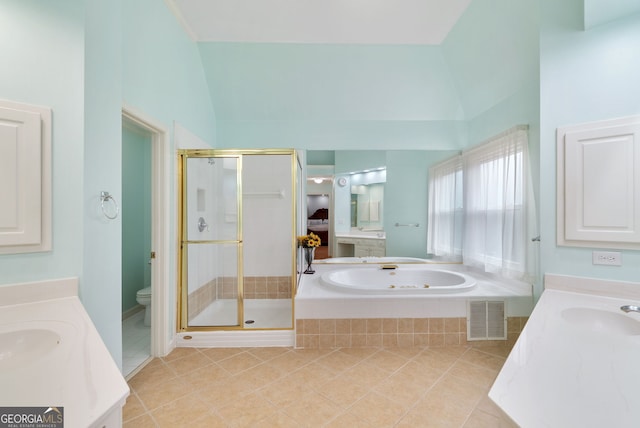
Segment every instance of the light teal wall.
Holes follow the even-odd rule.
[[[582,32],[582,2],[578,0],[557,1],[542,0],[541,57],[541,145],[540,149],[541,165],[540,187],[541,191],[541,272],[635,281],[640,279],[640,252],[622,250],[623,267],[593,266],[591,262],[593,248],[580,248],[560,247],[556,245],[556,181],[555,177],[556,149],[555,130],[561,126],[597,120],[640,114],[640,80],[637,73],[640,68],[640,15],[637,14]]]
[[[126,311],[138,305],[136,298],[136,291],[151,285],[151,271],[149,262],[151,247],[151,140],[150,135],[138,130],[125,126],[122,132],[122,174],[123,178],[122,213],[122,312]]]
[[[136,0],[123,2],[123,72],[122,76],[123,98],[126,104],[139,110],[163,124],[171,131],[174,121],[179,123],[188,130],[212,146],[216,146],[216,117],[204,73],[197,45],[190,40],[164,3],[156,0]]]
[[[457,144],[465,129],[454,82],[439,46],[390,46],[295,44],[200,43],[200,50],[218,120],[218,144],[222,147],[291,147],[321,150],[341,149],[442,148]]]
[[[83,207],[84,217],[81,239],[83,244],[83,267],[80,285],[80,298],[109,350],[117,363],[121,365],[122,344],[121,321],[121,216],[114,220],[108,220],[100,210],[100,191],[109,191],[120,204],[122,200],[121,187],[121,116],[122,88],[121,79],[122,69],[121,0],[106,2],[99,0],[85,0],[84,81],[84,171]]]
[[[0,98],[51,107],[53,112],[52,164],[53,176],[53,248],[51,252],[16,255],[0,255],[0,284],[5,284],[82,275],[82,239],[85,203],[83,195],[84,141],[83,137],[84,97],[83,77],[84,71],[84,7],[75,0],[64,0],[53,2],[34,0],[17,1],[11,0],[0,0],[0,50],[3,56],[3,64],[0,68]]]

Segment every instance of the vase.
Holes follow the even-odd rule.
[[[305,247],[304,249],[303,247],[306,266],[307,266],[305,272],[304,270],[304,274],[312,274],[316,271],[312,269],[312,265],[314,257],[315,247]]]

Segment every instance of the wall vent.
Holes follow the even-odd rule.
[[[506,301],[489,301],[473,300],[467,302],[467,341],[490,340],[506,340],[507,336],[507,328],[506,305]]]

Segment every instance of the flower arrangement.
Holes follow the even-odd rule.
[[[319,236],[311,232],[309,235],[298,236],[297,238],[298,246],[305,248],[315,248],[321,245],[321,240]]]

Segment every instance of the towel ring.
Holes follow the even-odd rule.
[[[101,208],[103,213],[106,218],[112,220],[117,218],[119,213],[119,207],[116,201],[110,193],[106,191],[102,191],[100,195],[101,203]],[[108,202],[106,201],[111,201],[115,207],[115,214],[110,216],[105,208],[105,202]]]

